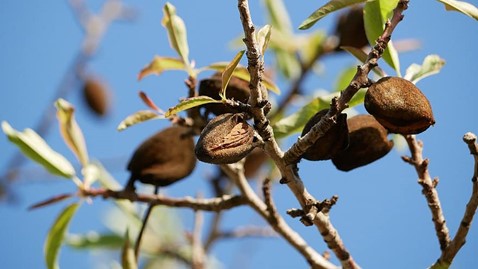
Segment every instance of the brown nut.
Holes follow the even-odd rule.
[[[335,155],[332,159],[332,161],[336,168],[343,171],[349,171],[358,167],[364,166],[381,158],[387,154],[393,147],[393,141],[389,141],[387,138],[387,130],[382,125],[377,122],[373,116],[369,115],[359,115],[351,118],[347,121],[349,130],[349,145],[347,149]]]
[[[236,100],[246,104],[250,95],[249,84],[247,81],[232,76],[230,80],[226,89],[226,98]],[[219,95],[222,88],[222,82],[220,73],[216,73],[210,78],[201,80],[199,86],[199,95],[209,96],[214,99],[219,100],[221,99]],[[217,115],[228,113],[235,113],[240,112],[232,108],[227,106],[223,104],[206,104],[204,106],[207,111]]]
[[[349,141],[348,135],[347,118],[347,114],[341,113],[337,118],[337,123],[328,130],[326,134],[318,139],[302,156],[302,158],[313,161],[322,160],[327,160],[333,157],[337,153],[347,148]],[[320,121],[322,117],[326,115],[329,109],[323,109],[315,114],[305,125],[301,135],[302,136],[306,135],[314,125]]]
[[[428,100],[418,88],[411,82],[405,79],[396,77],[384,77],[379,80],[370,86],[365,96],[364,103],[366,110],[377,119],[377,121],[393,133],[408,134],[417,134],[422,132],[435,123],[431,106]]]
[[[194,141],[193,137],[189,132],[189,128],[178,126],[173,126],[165,129],[146,139],[135,151],[126,168],[131,172],[131,176],[127,186],[133,187],[134,181],[138,180],[143,183],[150,184],[157,186],[167,186],[191,174],[195,167],[196,162],[196,158],[194,154]]]
[[[93,78],[88,78],[84,83],[83,92],[83,96],[86,103],[89,108],[98,116],[104,116],[107,112],[109,105],[109,95],[108,91],[106,87],[100,80]]]
[[[336,49],[339,50],[341,46],[348,46],[358,48],[362,48],[369,45],[368,39],[367,39],[364,25],[363,12],[363,5],[357,5],[353,6],[345,12],[341,14],[337,22],[335,33],[339,39],[339,44]]]
[[[198,159],[204,162],[216,164],[221,164],[234,163],[245,157],[253,148],[254,134],[254,130],[246,121],[243,114],[239,113],[235,114],[227,113],[216,117],[210,121],[202,131],[195,147],[195,152]]]

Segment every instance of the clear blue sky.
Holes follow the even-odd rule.
[[[400,156],[409,152],[394,151],[372,165],[345,173],[336,170],[330,162],[301,162],[300,172],[310,192],[321,200],[336,194],[341,198],[331,213],[331,218],[355,260],[364,268],[425,268],[439,258],[439,249],[428,208],[417,183],[415,169],[401,161]],[[420,81],[417,85],[431,101],[437,124],[418,137],[425,142],[424,156],[430,159],[430,174],[440,179],[438,190],[452,236],[458,226],[470,194],[473,163],[462,137],[467,131],[478,132],[476,101],[478,97],[475,79],[478,73],[477,60],[478,22],[461,14],[446,11],[438,1],[411,1],[403,22],[399,24],[392,39],[418,38],[423,46],[418,50],[401,54],[402,74],[411,63],[420,63],[427,54],[438,54],[447,61],[441,73]],[[183,83],[184,73],[174,72],[137,81],[137,74],[155,55],[174,56],[174,52],[169,48],[165,31],[160,24],[164,1],[126,1],[140,12],[134,23],[114,23],[108,31],[97,55],[87,68],[105,79],[113,92],[113,110],[105,120],[97,120],[85,110],[78,92],[72,93],[65,98],[77,106],[77,119],[84,132],[91,156],[102,161],[120,183],[124,183],[128,176],[124,168],[129,155],[142,140],[167,124],[161,121],[147,122],[118,134],[116,127],[124,117],[145,107],[136,95],[138,90],[146,91],[164,110],[186,94]],[[5,120],[19,130],[35,125],[45,107],[52,106],[51,98],[63,75],[80,47],[82,32],[65,1],[44,2],[4,0],[0,2],[0,76],[2,96],[0,100],[0,120]],[[3,268],[43,268],[43,241],[53,220],[65,204],[29,212],[25,209],[33,203],[56,194],[76,191],[71,183],[48,175],[29,161],[20,179],[11,186],[16,196],[12,202],[0,204],[0,263]],[[232,59],[236,52],[227,45],[242,32],[235,1],[171,1],[187,25],[191,57],[200,66],[213,62]],[[213,250],[217,258],[224,263],[224,268],[307,268],[306,262],[285,241],[280,239],[254,239],[219,242]],[[97,199],[90,205],[84,203],[69,229],[75,233],[85,233],[91,230],[104,231],[103,216],[112,203]],[[325,72],[320,76],[309,76],[304,87],[310,95],[316,89],[331,89],[341,68],[356,64],[355,60],[345,54],[338,57],[329,57],[324,60]],[[176,184],[166,191],[172,196],[195,195],[198,191],[209,192],[203,176],[213,173],[211,166],[200,164],[189,180]],[[453,268],[471,268],[478,263],[478,226],[473,224],[466,244],[458,255]],[[92,268],[99,257],[63,247],[59,264],[64,268]],[[295,28],[321,3],[316,1],[286,1]],[[227,212],[226,227],[264,223],[250,210],[243,208]],[[316,229],[302,226],[298,221],[285,216],[287,222],[321,253],[327,248]],[[274,197],[281,213],[299,205],[285,186],[275,185]],[[62,141],[56,124],[45,138],[49,144],[73,162],[74,158]],[[17,149],[0,135],[0,161],[2,172],[6,169],[6,162]],[[257,1],[251,1],[253,21],[260,25],[266,23],[263,6]],[[180,215],[187,230],[192,228],[192,212],[181,209]],[[330,31],[335,18],[330,16],[313,27]],[[279,79],[280,86],[286,91],[288,84]],[[93,9],[98,10],[100,4],[94,4]]]

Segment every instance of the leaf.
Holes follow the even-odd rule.
[[[163,113],[163,111],[157,106],[156,105],[153,101],[153,100],[148,97],[143,91],[140,91],[139,94],[140,97],[145,104],[150,108],[160,113]]]
[[[286,8],[282,0],[266,0],[265,3],[266,8],[269,18],[269,20],[274,28],[279,32],[286,34],[292,34],[293,30],[291,25],[292,25]]]
[[[327,15],[333,12],[352,5],[359,3],[365,2],[368,0],[331,0],[321,7],[312,13],[307,19],[303,21],[299,27],[300,30],[305,30],[310,28],[311,27],[318,21]]]
[[[298,77],[300,73],[301,66],[299,60],[298,60],[295,52],[291,52],[280,49],[276,49],[275,52],[276,61],[277,67],[281,74],[285,76],[288,79],[293,79]]]
[[[227,86],[234,71],[245,52],[245,50],[240,50],[233,59],[226,67],[222,73],[222,85],[221,94],[219,95],[223,96],[223,99],[225,99]]]
[[[383,34],[384,27],[387,20],[391,17],[393,10],[396,6],[399,0],[376,0],[366,2],[364,9],[364,24],[367,38],[370,44],[375,44],[379,36]],[[385,62],[391,66],[397,73],[398,76],[401,76],[400,69],[400,65],[397,52],[393,45],[392,41],[389,41],[387,47],[382,56]]]
[[[310,33],[306,37],[301,43],[299,47],[300,55],[304,66],[312,66],[317,60],[317,56],[324,54],[324,48],[323,44],[327,35],[322,30],[318,30]]]
[[[138,75],[138,80],[140,80],[147,76],[152,74],[159,75],[165,71],[172,70],[183,70],[187,71],[187,69],[183,61],[180,59],[169,57],[167,57],[155,56],[153,60],[145,67],[142,69]]]
[[[354,77],[357,71],[357,67],[355,66],[350,66],[352,67],[345,68],[339,75],[335,84],[335,92],[339,92],[345,90],[348,86]]]
[[[351,108],[357,105],[364,103],[364,100],[367,89],[360,89],[352,98],[348,103],[348,107]]]
[[[241,79],[246,81],[250,81],[250,75],[248,71],[245,67],[239,65],[234,69],[233,76],[234,76]],[[277,93],[275,94],[280,94],[280,90],[279,88],[274,82],[267,78],[263,77],[262,82],[265,87],[273,92]],[[203,68],[219,71],[222,72],[226,67],[229,64],[226,62],[217,62]]]
[[[212,103],[222,103],[222,101],[213,99],[213,98],[206,96],[199,96],[195,97],[187,98],[183,100],[177,105],[171,108],[166,112],[164,116],[167,118],[171,117],[171,116],[176,114],[181,111],[205,104]]]
[[[49,147],[49,146],[36,132],[31,129],[26,129],[22,132],[19,132],[11,127],[6,121],[2,121],[2,126],[3,132],[7,135],[8,139],[16,145],[25,155],[44,167],[48,171],[53,174],[67,178],[71,178],[75,175],[75,171],[71,163],[63,156]]]
[[[88,188],[96,181],[97,181],[100,175],[100,173],[99,169],[97,165],[93,163],[89,163],[84,167],[82,168],[81,172],[83,176],[83,188],[87,189]]]
[[[122,131],[129,127],[142,122],[154,119],[162,119],[165,117],[161,115],[160,116],[157,112],[150,110],[142,110],[134,113],[125,118],[123,121],[121,121],[117,128],[118,131]]]
[[[66,194],[55,195],[54,197],[51,197],[47,199],[36,203],[28,207],[28,210],[31,210],[36,209],[62,201],[69,198],[73,196],[75,194],[70,193],[66,193]]]
[[[429,55],[424,58],[422,65],[415,64],[415,63],[411,65],[407,68],[406,73],[404,78],[409,80],[414,83],[416,83],[423,78],[438,73],[444,65],[445,61],[437,55]]]
[[[330,106],[330,101],[326,101],[322,98],[316,98],[304,106],[294,113],[284,118],[279,121],[273,126],[274,132],[276,138],[282,138],[286,137],[295,133],[301,132],[303,128],[309,119],[317,112]]]
[[[478,8],[472,4],[464,1],[450,0],[439,0],[437,1],[441,2],[445,5],[445,9],[449,11],[457,11],[462,13],[476,20],[478,20]]]
[[[257,42],[260,48],[260,54],[264,57],[265,52],[269,44],[269,43],[271,36],[271,25],[266,25],[263,27],[258,31],[256,39],[257,39]]]
[[[99,234],[96,232],[91,232],[86,234],[80,235],[68,235],[65,240],[65,243],[69,246],[78,249],[118,249],[124,246],[125,240],[124,238],[118,235],[114,234]]]
[[[341,48],[345,50],[358,59],[361,63],[365,63],[365,62],[367,59],[367,54],[362,50],[354,47],[346,46],[342,46]],[[387,75],[386,74],[380,67],[376,66],[373,70],[379,77],[383,77]]]
[[[121,255],[122,267],[124,269],[137,269],[138,267],[136,260],[135,253],[129,238],[129,232],[127,229],[126,232],[123,246]]]
[[[47,236],[44,246],[44,252],[46,264],[48,269],[59,269],[58,260],[58,255],[62,244],[66,234],[69,223],[79,207],[79,203],[73,203],[64,209],[59,215],[50,229]]]
[[[190,69],[189,56],[189,49],[187,39],[187,35],[186,28],[184,22],[181,17],[177,16],[175,7],[171,4],[168,1],[163,8],[163,13],[162,26],[166,28],[168,32],[168,37],[170,45],[178,54],[187,68]]]
[[[75,155],[83,167],[84,167],[88,164],[89,160],[88,154],[84,137],[82,132],[78,124],[75,119],[74,115],[75,109],[70,103],[65,100],[60,98],[55,103],[57,110],[57,116],[60,126],[60,132],[65,142],[70,149]]]

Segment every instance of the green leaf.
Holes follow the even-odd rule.
[[[364,62],[366,61],[368,56],[367,55],[363,50],[354,47],[346,46],[342,46],[341,48],[348,52],[355,57],[362,63],[366,63]],[[385,72],[379,67],[377,65],[373,70],[379,77],[383,77],[386,76]]]
[[[271,36],[271,25],[266,25],[260,29],[257,33],[256,40],[257,38],[257,42],[260,48],[260,54],[264,57],[265,52],[269,44],[269,43]]]
[[[82,132],[78,124],[75,119],[74,114],[75,109],[70,103],[65,100],[60,98],[55,103],[57,110],[57,116],[60,126],[60,131],[63,138],[65,142],[70,149],[75,155],[80,162],[83,167],[84,167],[88,164],[89,160],[88,154],[84,137]]]
[[[125,118],[123,121],[121,121],[117,128],[118,131],[122,131],[129,127],[142,122],[154,119],[164,119],[165,117],[161,115],[160,116],[157,112],[150,110],[142,110],[134,113]]]
[[[367,89],[360,89],[352,98],[348,103],[348,107],[351,108],[357,105],[364,103],[364,100]]]
[[[181,58],[188,69],[191,69],[189,61],[189,49],[187,39],[187,35],[186,28],[184,22],[181,17],[177,16],[175,7],[171,4],[168,1],[163,8],[163,14],[162,25],[167,29],[169,42],[171,47],[176,50],[176,51]]]
[[[220,95],[225,99],[227,86],[234,71],[245,52],[245,50],[240,50],[233,59],[226,67],[222,73],[222,87]]]
[[[339,92],[345,90],[348,86],[354,77],[357,71],[357,67],[355,66],[350,66],[352,67],[345,68],[339,75],[335,84],[335,92]]]
[[[376,0],[366,2],[364,9],[364,24],[367,38],[370,44],[375,44],[379,36],[383,34],[384,27],[387,20],[391,17],[393,10],[396,6],[399,0]],[[401,76],[400,69],[400,65],[397,51],[394,47],[392,41],[389,41],[387,47],[382,56],[384,61],[388,64],[396,71],[398,76]]]
[[[476,20],[478,20],[478,8],[472,4],[464,1],[450,0],[439,0],[437,1],[441,2],[445,5],[445,9],[449,11],[457,11],[462,13]]]
[[[275,52],[276,61],[277,67],[281,74],[285,76],[288,79],[293,79],[298,77],[300,73],[301,67],[299,60],[298,60],[295,52],[291,52],[280,49],[276,49]]]
[[[250,75],[246,67],[244,67],[239,65],[234,69],[233,76],[246,81],[250,81]],[[276,93],[276,94],[280,94],[280,90],[279,88],[274,82],[267,78],[263,77],[262,82],[265,87],[270,90]],[[218,71],[223,72],[223,71],[229,63],[225,62],[217,62],[203,68],[206,69],[214,70]]]
[[[127,229],[126,232],[123,246],[121,255],[122,267],[124,269],[137,269],[138,267],[133,247],[130,241],[129,236],[129,232]]]
[[[317,56],[323,54],[323,44],[327,35],[320,29],[319,31],[315,31],[308,34],[300,44],[299,49],[301,58],[303,62],[304,66],[312,66],[317,59]]]
[[[422,65],[415,64],[415,63],[411,65],[407,68],[406,73],[404,78],[409,80],[414,83],[416,83],[423,78],[438,73],[444,65],[445,61],[437,55],[428,55],[423,61]]]
[[[307,19],[303,21],[299,27],[299,29],[303,30],[308,29],[314,25],[315,23],[327,15],[333,12],[352,5],[359,3],[365,2],[368,0],[331,0],[321,7],[312,13]]]
[[[266,8],[272,27],[278,31],[284,34],[292,34],[293,31],[291,22],[286,8],[282,0],[266,0],[265,3]]]
[[[138,75],[138,80],[140,80],[147,76],[152,74],[159,75],[165,71],[172,70],[183,70],[187,71],[187,69],[184,63],[181,59],[176,58],[168,57],[155,56],[153,60],[145,67],[142,69]]]
[[[59,269],[58,260],[59,251],[65,237],[67,230],[69,224],[73,216],[76,212],[79,206],[79,203],[73,203],[64,209],[57,218],[54,223],[50,229],[45,242],[44,247],[44,252],[46,264],[48,269]]]
[[[165,113],[165,117],[168,118],[176,114],[181,111],[205,104],[212,103],[222,103],[222,101],[213,99],[213,98],[206,96],[199,96],[195,97],[187,98],[183,100],[177,105],[171,108]]]
[[[315,98],[309,103],[301,108],[296,112],[286,117],[275,123],[273,127],[274,133],[276,138],[282,138],[286,137],[295,133],[301,132],[303,128],[309,119],[317,112],[330,106],[330,102],[328,99],[327,101],[322,98]]]
[[[16,145],[25,155],[44,167],[48,171],[53,174],[67,178],[73,178],[75,175],[75,171],[71,163],[63,156],[51,148],[36,132],[31,129],[26,129],[22,132],[19,132],[11,127],[6,121],[2,121],[2,126],[3,132],[7,135],[8,139]]]
[[[118,235],[110,233],[111,234],[99,234],[96,232],[91,232],[86,234],[80,235],[68,235],[65,240],[65,243],[69,246],[78,249],[117,249],[121,248],[124,244],[125,239]]]

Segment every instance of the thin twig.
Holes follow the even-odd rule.
[[[146,229],[149,218],[155,205],[154,204],[150,204],[147,209],[145,213],[142,221],[142,225],[138,234],[137,237],[134,248],[134,252],[136,261],[136,263],[138,263],[139,255],[139,251],[141,246],[141,242],[145,231]],[[154,191],[154,195],[157,195],[159,191],[159,186],[155,186]]]
[[[306,241],[295,231],[288,225],[280,215],[272,222],[267,206],[252,189],[244,175],[244,173],[242,165],[236,164],[230,164],[228,165],[221,165],[221,169],[225,172],[228,177],[235,182],[244,197],[250,206],[267,221],[276,232],[280,235],[292,246],[300,253],[301,253],[311,266],[313,268],[336,268],[338,267],[324,259],[321,255],[308,245]]]
[[[466,237],[468,233],[471,226],[472,221],[476,213],[478,206],[478,144],[476,143],[477,139],[476,135],[472,133],[467,133],[463,138],[464,142],[468,145],[470,152],[474,158],[474,170],[472,180],[473,187],[471,196],[466,206],[465,212],[458,229],[453,239],[443,251],[440,257],[437,261],[431,268],[435,269],[444,268],[448,268],[459,251],[466,241]]]
[[[187,196],[182,198],[172,198],[159,195],[138,194],[133,192],[117,191],[106,189],[88,189],[86,190],[80,190],[79,196],[84,197],[102,197],[105,199],[123,199],[135,202],[141,202],[156,205],[161,205],[180,208],[189,208],[195,210],[214,211],[216,212],[233,208],[239,206],[245,205],[249,202],[243,197],[238,195],[234,196],[228,195],[224,195],[220,197],[199,199]]]
[[[403,160],[409,163],[415,167],[418,177],[418,182],[422,187],[422,192],[426,199],[431,212],[436,234],[442,251],[447,247],[450,242],[449,228],[448,229],[436,188],[436,181],[432,180],[428,170],[428,166],[429,162],[428,159],[423,159],[422,153],[423,149],[423,144],[421,141],[417,141],[415,135],[406,135],[405,137],[411,153],[411,157],[403,157]]]
[[[191,269],[201,269],[205,268],[205,251],[201,240],[201,236],[204,219],[203,212],[199,210],[195,210],[194,215],[194,225],[192,237],[192,262]],[[199,194],[197,199],[201,199]]]

